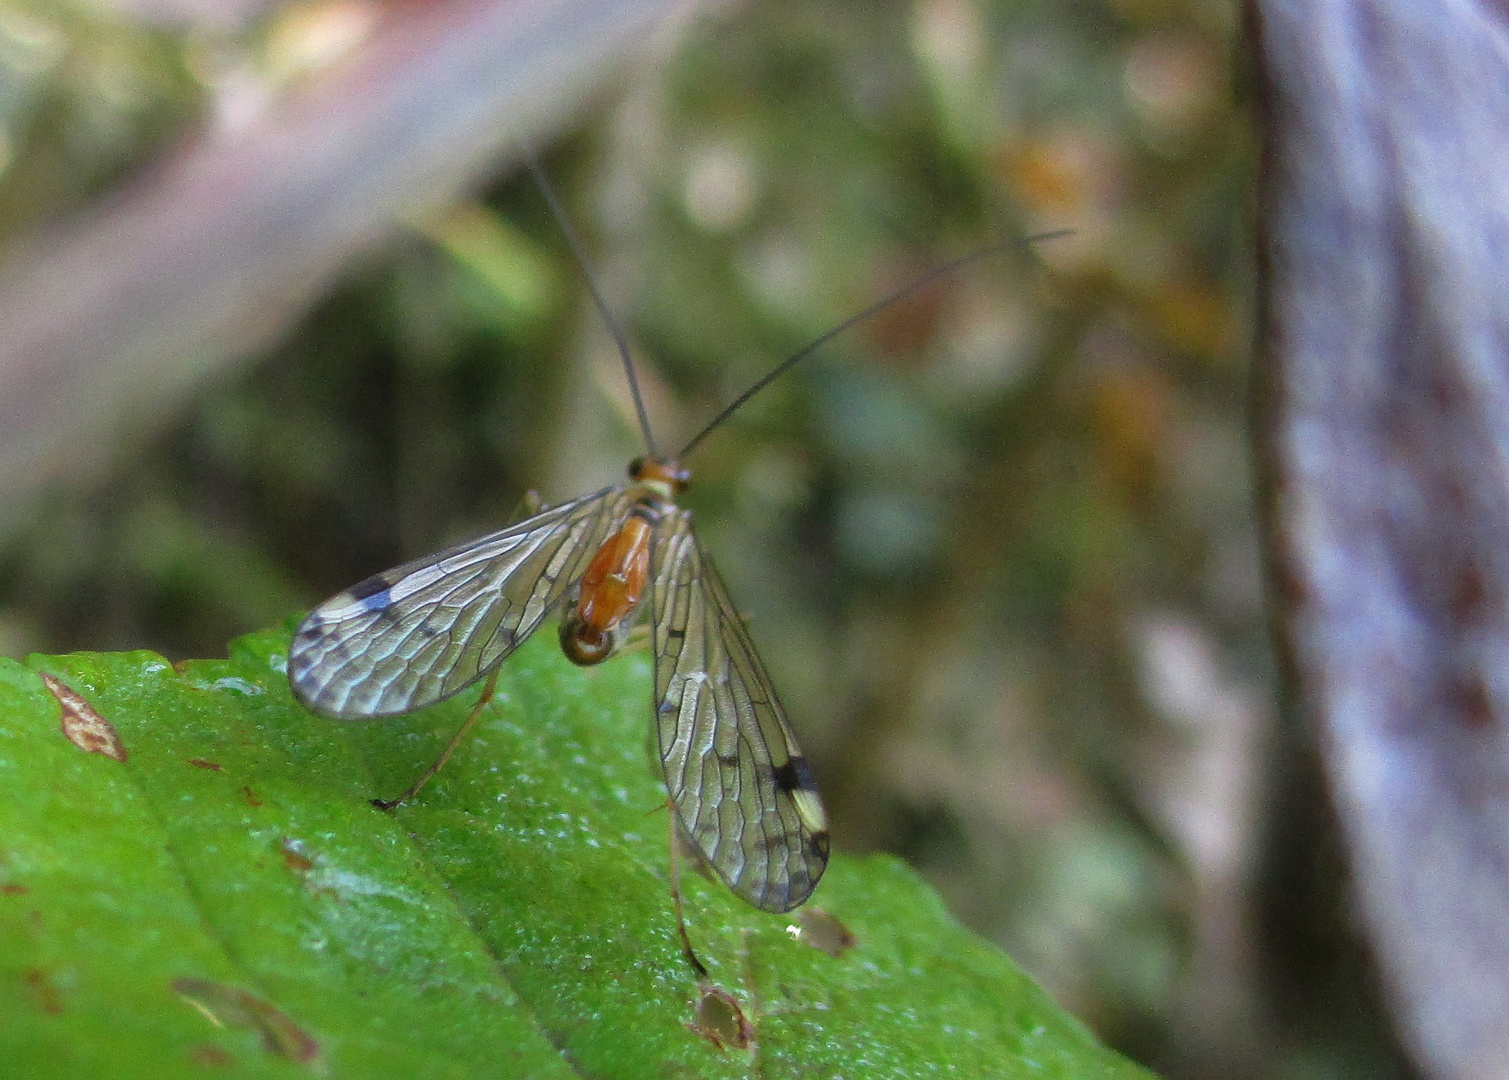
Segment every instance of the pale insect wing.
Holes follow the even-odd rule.
[[[662,521],[656,540],[652,580],[656,715],[661,759],[668,792],[687,835],[734,892],[756,907],[780,913],[806,901],[826,868],[829,846],[826,820],[812,776],[758,654],[713,565],[692,532],[690,514],[680,510]]]
[[[621,488],[611,488],[547,510],[490,535],[411,562],[371,578],[321,604],[299,625],[289,649],[288,674],[294,693],[311,710],[341,719],[364,719],[406,712],[449,698],[491,670],[531,634],[583,571],[596,548],[626,512],[628,499]]]

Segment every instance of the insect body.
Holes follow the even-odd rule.
[[[568,606],[561,623],[560,638],[563,650],[572,661],[582,665],[596,664],[611,654],[636,611],[650,568],[651,547],[655,531],[665,517],[676,512],[674,501],[689,481],[689,474],[675,464],[640,458],[630,464],[629,476],[639,489],[620,528],[600,548],[584,572],[577,593],[579,602]]]
[[[675,462],[643,457],[630,466],[630,482],[545,511],[491,535],[375,576],[317,607],[294,633],[287,669],[296,697],[314,712],[346,719],[366,719],[407,712],[445,699],[490,673],[555,610],[560,609],[562,650],[577,664],[597,664],[612,654],[636,619],[647,585],[652,627],[659,754],[671,802],[685,832],[732,891],[758,908],[784,912],[806,901],[822,874],[830,851],[826,821],[811,775],[767,674],[716,571],[692,530],[691,514],[674,503],[690,476]],[[490,696],[490,685],[466,727]]]

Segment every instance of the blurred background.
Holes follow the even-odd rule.
[[[793,370],[698,449],[690,504],[782,692],[833,811],[837,850],[899,852],[939,889],[962,920],[1003,948],[1108,1042],[1169,1077],[1406,1078],[1352,919],[1339,847],[1310,746],[1278,705],[1267,639],[1245,428],[1254,282],[1250,202],[1256,139],[1237,5],[1229,0],[773,0],[719,6],[663,27],[540,150],[636,355],[659,441],[675,448],[782,357],[935,264],[999,240],[1068,227],[1075,236],[1005,251],[889,307]],[[4,653],[149,648],[175,658],[223,655],[228,638],[274,623],[375,571],[507,522],[527,489],[555,502],[615,481],[640,445],[617,356],[538,190],[502,160],[475,196],[419,209],[380,246],[363,248],[291,329],[235,367],[219,367],[168,420],[132,426],[88,475],[13,504],[0,547],[0,646]],[[188,138],[218,137],[356,54],[389,8],[366,0],[139,0],[0,3],[0,230],[11,245],[143,181]]]

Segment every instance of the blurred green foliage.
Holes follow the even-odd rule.
[[[1315,860],[1325,813],[1273,702],[1243,429],[1253,286],[1247,196],[1256,154],[1242,93],[1236,5],[1222,0],[916,0],[910,3],[773,0],[695,23],[598,99],[593,121],[546,156],[634,348],[659,440],[676,446],[781,357],[937,262],[1010,236],[1073,227],[1076,236],[991,258],[860,325],[765,392],[698,451],[692,505],[816,764],[841,850],[900,852],[932,881],[966,922],[1001,945],[1110,1041],[1173,1076],[1399,1076],[1340,908],[1335,861]],[[538,193],[517,176],[371,254],[286,342],[142,447],[89,502],[55,501],[3,553],[0,628],[7,650],[155,647],[174,657],[219,655],[226,640],[404,559],[497,526],[529,488],[562,499],[613,480],[639,446],[617,359]],[[331,3],[275,7],[239,32],[155,31],[88,6],[0,5],[6,169],[0,180],[5,235],[81,201],[153,154],[187,114],[211,118],[250,77],[275,85]]]

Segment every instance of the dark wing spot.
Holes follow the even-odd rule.
[[[347,592],[352,601],[362,603],[365,610],[372,611],[384,609],[391,604],[391,598],[389,594],[390,582],[379,573],[351,587]]]
[[[773,769],[773,778],[778,788],[784,791],[790,792],[799,790],[816,793],[816,783],[805,758],[800,756],[793,756],[784,764]]]
[[[438,619],[432,614],[412,631],[424,640],[431,640],[450,627],[446,619]],[[387,612],[382,613],[387,616]]]

